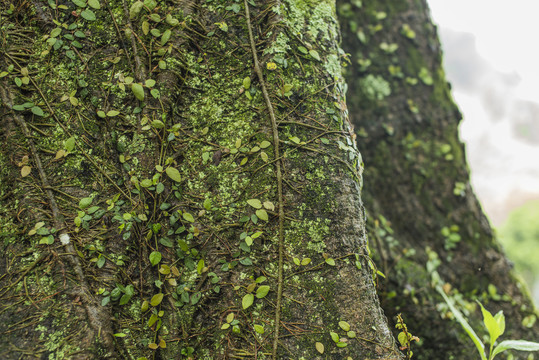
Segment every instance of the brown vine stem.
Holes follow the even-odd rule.
[[[283,273],[284,251],[284,207],[282,185],[283,182],[281,170],[281,161],[276,161],[275,165],[278,193],[278,204],[279,208],[278,217],[278,238],[279,242],[278,251],[278,284],[275,317],[275,326],[273,343],[272,358],[276,360],[277,356],[282,301],[283,291]],[[278,129],[275,114],[265,83],[262,71],[258,60],[254,38],[252,30],[252,26],[250,18],[249,7],[247,0],[244,0],[245,11],[248,30],[255,71],[258,77],[260,85],[268,110],[271,122],[271,126],[273,135],[274,151],[274,155],[275,159],[280,159],[279,140]]]

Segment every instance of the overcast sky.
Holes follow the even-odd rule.
[[[485,209],[494,225],[500,225],[509,210],[524,203],[528,199],[539,198],[539,50],[537,37],[539,33],[539,23],[535,1],[523,0],[504,1],[498,0],[428,0],[434,21],[438,24],[443,46],[446,73],[453,86],[453,94],[465,118],[460,127],[461,138],[467,145],[467,153],[472,173],[472,183]]]

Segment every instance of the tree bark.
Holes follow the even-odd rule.
[[[347,101],[351,119],[358,137],[357,143],[365,161],[363,197],[368,214],[369,245],[379,268],[388,279],[379,282],[382,307],[391,319],[401,312],[410,331],[423,339],[414,351],[416,359],[478,359],[474,345],[457,322],[448,320],[451,316],[442,298],[435,290],[435,285],[442,286],[448,295],[456,301],[481,337],[485,333],[480,310],[474,300],[479,300],[493,313],[504,310],[507,327],[502,339],[539,340],[539,325],[535,320],[538,315],[528,294],[516,278],[470,186],[464,147],[458,137],[458,124],[462,116],[453,101],[442,68],[442,54],[435,27],[432,23],[426,1],[337,1],[343,37],[343,47],[350,55],[351,66],[345,68],[348,86]],[[528,353],[514,353],[514,359],[527,359]],[[441,276],[440,281],[433,275],[433,270]]]
[[[373,269],[366,246],[365,218],[359,191],[362,166],[346,111],[337,25],[334,4],[324,1],[236,1],[37,1],[6,1],[0,5],[2,41],[0,91],[1,107],[0,196],[2,251],[0,257],[0,356],[4,359],[266,359],[402,359],[376,297]]]

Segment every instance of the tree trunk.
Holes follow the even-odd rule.
[[[481,311],[474,300],[479,300],[492,312],[504,311],[507,327],[502,339],[516,339],[539,340],[539,323],[535,322],[537,314],[527,292],[515,278],[510,262],[506,259],[470,186],[464,146],[458,138],[458,124],[461,116],[451,97],[441,64],[442,54],[435,27],[432,23],[426,1],[353,1],[338,1],[338,9],[343,35],[343,48],[350,53],[351,65],[345,70],[348,86],[347,101],[351,120],[358,135],[357,143],[366,165],[363,196],[368,215],[369,245],[379,268],[388,279],[380,282],[380,296],[384,310],[392,320],[397,313],[402,313],[410,331],[421,338],[421,344],[414,350],[416,359],[478,359],[475,347],[458,323],[447,319],[451,316],[442,298],[434,289],[440,285],[458,304],[480,336],[486,333],[482,325]],[[527,353],[515,353],[515,358],[526,359]],[[442,279],[437,279],[433,271],[438,273]]]
[[[0,356],[4,359],[195,359],[402,359],[377,300],[372,262],[367,255],[364,214],[359,192],[362,167],[347,115],[334,5],[325,1],[160,1],[32,1],[7,1],[0,5],[2,45],[0,76],[1,122],[0,181],[2,251],[0,257]]]

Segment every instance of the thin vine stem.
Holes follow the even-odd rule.
[[[278,282],[276,303],[273,346],[272,349],[272,359],[277,360],[277,353],[279,337],[280,321],[283,292],[283,276],[284,254],[284,206],[282,186],[283,181],[282,176],[279,144],[280,145],[277,123],[273,106],[268,93],[258,59],[252,28],[248,2],[244,0],[245,12],[254,66],[267,107],[270,119],[273,136],[274,150],[275,165],[278,194],[278,204],[279,208],[278,215],[278,239],[279,243],[278,248]]]

